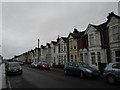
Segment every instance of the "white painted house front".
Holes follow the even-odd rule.
[[[115,15],[114,13],[110,13],[108,17],[109,21],[108,25],[107,23],[109,38],[110,51],[111,57],[111,62],[117,62],[115,61],[120,62],[120,16]]]
[[[89,24],[86,30],[85,34],[89,35],[88,36],[88,50],[86,49],[83,50],[83,60],[86,64],[87,63],[94,68],[98,69],[98,62],[105,63],[107,62],[106,50],[104,49],[102,49],[101,42],[100,30],[99,32],[93,25]]]
[[[58,42],[57,45],[58,43],[58,54],[59,60],[59,64],[64,65],[67,61],[67,38],[65,37],[61,37]]]
[[[38,48],[35,48],[34,50],[33,57],[35,62],[39,62],[38,57]],[[32,57],[32,56],[31,55],[31,57]]]
[[[49,65],[51,64],[51,48],[49,43],[47,43],[45,47],[45,54],[46,52],[45,57],[45,61],[50,64]]]
[[[41,50],[40,54],[41,52],[40,61],[45,61],[46,59],[45,60],[46,54],[46,50],[45,46],[41,45]]]
[[[56,41],[51,41],[51,45],[50,43],[51,47],[51,66],[56,65],[58,65],[58,59],[57,54],[58,56],[58,52],[57,48],[58,50],[57,43]]]

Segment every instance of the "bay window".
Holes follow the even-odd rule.
[[[113,40],[120,40],[120,26],[116,25],[116,26],[111,27],[112,32]]]
[[[95,64],[96,62],[95,57],[95,53],[91,53],[91,60],[92,64]]]
[[[90,42],[90,46],[93,46],[94,44],[94,34],[90,34],[89,37]]]

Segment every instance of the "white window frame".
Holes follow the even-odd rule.
[[[96,63],[96,57],[95,52],[91,52],[91,63],[94,64]],[[94,56],[94,61],[93,59]],[[93,54],[95,55],[92,55]]]
[[[69,47],[71,51],[73,49],[72,44],[72,40],[69,40]]]
[[[77,40],[74,40],[73,43],[73,48],[76,49],[77,49]]]
[[[115,25],[111,27],[110,27],[112,34],[112,41],[119,41],[120,39],[120,26],[119,25]],[[118,38],[115,38],[116,37]]]
[[[92,33],[90,34],[89,35],[89,44],[90,46],[94,46],[95,42],[94,41],[94,34]]]
[[[119,51],[120,53],[120,50],[115,50],[115,57],[115,61],[118,61],[116,59],[120,59],[120,56],[116,56],[116,51]]]

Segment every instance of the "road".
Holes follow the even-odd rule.
[[[120,88],[120,85],[110,85],[103,80],[99,78],[100,79],[82,79],[77,76],[73,76],[69,75],[71,76],[64,75],[64,73],[60,71],[52,70],[48,71],[50,70],[41,70],[33,68],[27,67],[28,66],[23,66],[23,75],[17,75],[7,76],[8,81],[11,88]]]

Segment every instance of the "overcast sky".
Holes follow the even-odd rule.
[[[56,40],[59,34],[61,38],[63,36],[67,37],[70,32],[73,32],[74,25],[75,26],[81,31],[85,30],[90,23],[93,24],[98,25],[106,21],[107,20],[106,18],[111,11],[114,11],[115,14],[118,14],[118,3],[116,2],[69,2],[43,2],[2,2],[2,54],[4,58],[11,58],[15,55],[19,55],[27,51],[35,48],[36,46],[37,48],[37,40],[39,37],[40,41],[40,45],[46,45],[46,43],[50,43],[52,40]]]

